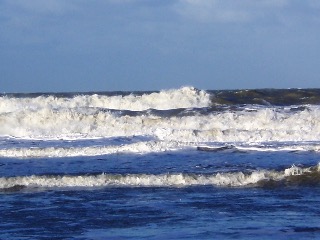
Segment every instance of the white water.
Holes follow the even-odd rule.
[[[0,149],[0,157],[28,158],[53,157],[64,157],[87,156],[93,156],[113,154],[122,153],[135,153],[142,154],[156,152],[172,151],[188,147],[191,144],[182,144],[178,142],[147,141],[149,142],[141,142],[130,144],[123,145],[119,146],[101,146],[79,147],[72,147],[68,148],[64,147],[53,147],[39,148],[35,147],[29,148],[14,148]]]
[[[103,187],[107,186],[154,187],[186,187],[196,185],[205,185],[239,187],[254,185],[262,181],[270,180],[277,181],[281,181],[287,177],[300,175],[314,171],[319,171],[319,165],[313,168],[302,168],[295,166],[293,166],[283,171],[270,171],[266,170],[256,171],[246,174],[242,172],[228,173],[219,173],[210,175],[194,174],[183,174],[179,173],[173,174],[162,174],[158,175],[150,174],[129,174],[125,175],[117,174],[103,174],[90,176],[86,175],[74,176],[38,176],[34,175],[30,176],[25,176],[0,178],[0,189],[5,189],[17,186],[53,188],[66,187]]]
[[[93,95],[81,95],[69,98],[55,97],[54,95],[29,98],[1,97],[0,102],[0,139],[17,139],[14,141],[24,141],[20,139],[56,140],[71,139],[71,140],[100,138],[104,139],[139,136],[148,137],[149,141],[141,141],[137,143],[114,146],[109,143],[102,146],[87,145],[83,147],[76,147],[69,148],[63,145],[52,147],[53,146],[19,148],[10,144],[0,148],[0,156],[5,157],[31,158],[36,157],[65,157],[102,155],[118,153],[144,153],[179,150],[199,146],[219,147],[226,143],[236,146],[237,150],[246,151],[319,151],[320,129],[320,106],[314,105],[299,107],[300,106],[280,107],[250,105],[226,109],[214,110],[209,108],[211,95],[206,92],[197,90],[191,87],[177,89],[139,95],[115,96]],[[187,108],[182,112],[174,113],[176,108]],[[164,110],[162,111],[144,111],[151,108]],[[276,142],[277,146],[267,146],[272,142]],[[313,144],[305,144],[305,142],[316,142]],[[297,107],[293,112],[291,107]],[[281,143],[293,143],[286,145]],[[127,110],[132,112],[121,111]]]
[[[51,108],[45,108],[37,110],[28,109],[9,113],[2,113],[0,116],[0,136],[7,137],[34,139],[68,139],[131,136],[151,136],[166,141],[197,142],[258,142],[277,141],[281,142],[286,141],[318,141],[320,138],[320,108],[316,105],[300,112],[292,112],[281,109],[271,108],[261,108],[254,111],[246,111],[246,110],[234,112],[230,111],[218,112],[206,115],[162,117],[150,115],[126,116],[119,116],[115,113],[93,109],[70,109],[64,108],[55,110]]]
[[[49,96],[41,96],[34,98],[16,98],[0,97],[0,113],[7,113],[25,110],[35,111],[40,109],[53,110],[64,108],[70,109],[79,108],[99,108],[110,109],[125,110],[140,111],[150,109],[157,109],[162,110],[180,108],[205,107],[210,106],[210,94],[209,94],[202,90],[198,90],[192,87],[183,87],[179,89],[165,90],[155,93],[139,95],[132,95],[123,96],[119,95],[115,96],[108,96],[93,94],[95,95],[79,95],[72,98]]]
[[[198,147],[202,147],[202,151],[211,151],[215,152],[220,151],[235,151],[248,152],[252,151],[259,152],[277,152],[281,151],[286,152],[304,152],[309,151],[320,152],[320,143],[289,143],[282,145],[271,145],[264,143],[257,145],[253,145],[242,143],[235,145],[207,144],[209,145],[199,144],[195,142],[191,142],[187,143],[174,141],[145,141],[136,143],[117,145],[96,146],[72,147],[36,147],[6,148],[0,149],[0,157],[19,158],[57,158],[66,157],[89,156],[95,156],[126,153],[143,154],[182,150],[194,150]]]

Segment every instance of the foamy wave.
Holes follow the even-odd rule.
[[[281,151],[292,152],[304,152],[309,151],[320,152],[320,145],[315,143],[313,144],[296,144],[280,146],[282,145],[269,146],[268,144],[253,145],[253,146],[243,144],[235,145],[203,145],[197,146],[197,143],[188,142],[188,143],[173,141],[146,141],[144,142],[139,142],[130,144],[122,145],[95,146],[85,147],[47,147],[39,148],[41,147],[21,148],[10,148],[0,149],[0,157],[17,158],[55,158],[66,157],[89,156],[97,156],[122,153],[145,154],[159,152],[187,150],[194,150],[210,152],[219,152],[223,151],[234,152],[250,152],[254,151],[259,152],[277,152]]]
[[[93,156],[113,154],[122,153],[135,153],[142,154],[156,152],[172,151],[183,148],[187,147],[189,145],[174,142],[150,141],[148,142],[141,142],[130,144],[118,146],[101,146],[79,147],[66,148],[60,147],[36,148],[16,148],[0,149],[0,157],[28,158],[53,157],[65,157],[88,156]]]
[[[57,97],[53,95],[34,97],[18,98],[0,97],[0,113],[6,113],[19,111],[28,109],[29,110],[47,109],[52,110],[64,108],[70,109],[77,108],[95,108],[112,109],[125,110],[140,111],[150,109],[158,109],[162,110],[180,108],[205,107],[210,106],[210,95],[204,91],[196,89],[192,87],[185,87],[178,89],[166,90],[140,95],[132,94],[124,96],[120,95],[112,96],[100,95],[96,94],[90,95],[79,95],[71,98],[63,97]]]
[[[294,166],[283,171],[271,171],[267,170],[255,171],[251,173],[236,172],[234,173],[219,173],[210,175],[196,174],[185,174],[179,173],[154,175],[152,174],[102,174],[98,175],[60,176],[25,176],[0,178],[0,189],[6,189],[15,188],[16,186],[29,187],[51,188],[82,187],[158,187],[185,187],[199,185],[204,185],[226,187],[235,187],[258,186],[262,182],[264,183],[270,181],[274,184],[274,182],[286,181],[291,182],[297,181],[297,176],[303,176],[306,174],[319,174],[319,166],[306,168],[302,168],[295,166]]]
[[[164,117],[147,114],[140,114],[135,116],[123,115],[108,111],[103,111],[99,109],[51,109],[45,108],[38,110],[33,110],[27,109],[23,111],[8,113],[0,115],[0,136],[10,136],[19,138],[42,139],[68,139],[109,137],[136,136],[151,136],[166,141],[197,142],[258,142],[277,141],[281,142],[286,141],[319,141],[320,137],[320,111],[319,107],[315,106],[302,111],[292,112],[283,109],[271,108],[259,108],[252,111],[245,110],[239,111],[225,111],[202,115],[196,114],[188,116],[176,116]]]

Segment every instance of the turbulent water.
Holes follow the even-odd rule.
[[[17,94],[0,94],[0,239],[151,239],[178,238],[207,239],[254,238],[258,235],[263,238],[276,237],[282,239],[320,237],[320,196],[320,89],[294,89],[278,90],[272,89],[220,91],[199,90],[191,87],[153,92],[49,93]]]

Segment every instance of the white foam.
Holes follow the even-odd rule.
[[[114,154],[122,153],[145,154],[159,152],[189,150],[195,149],[199,146],[199,150],[216,152],[219,151],[239,151],[248,152],[252,151],[263,152],[275,152],[284,151],[289,152],[320,151],[320,144],[306,144],[283,146],[275,146],[261,145],[257,146],[243,145],[244,144],[238,145],[202,145],[198,146],[197,143],[190,142],[166,141],[144,141],[130,144],[117,145],[97,146],[75,147],[49,147],[9,148],[0,149],[0,157],[17,158],[55,158],[66,157],[89,156],[96,156]]]
[[[293,165],[291,168],[285,169],[284,174],[286,176],[291,176],[302,175],[302,174],[311,172],[311,168],[304,168]]]
[[[291,111],[285,108],[277,107],[250,106],[238,111],[224,111],[201,115],[161,117],[148,113],[131,116],[107,110],[110,108],[117,109],[137,110],[153,108],[162,109],[173,109],[181,107],[205,107],[210,105],[210,95],[204,91],[200,91],[190,87],[186,87],[175,90],[170,90],[136,96],[132,95],[126,96],[111,96],[93,95],[77,96],[73,98],[57,98],[52,96],[32,98],[16,98],[2,97],[0,103],[0,136],[10,136],[15,138],[36,139],[64,139],[97,138],[140,136],[150,136],[165,141],[196,142],[259,142],[320,141],[320,106],[309,106],[301,111]]]
[[[93,156],[113,154],[122,153],[136,153],[140,154],[156,152],[172,151],[188,147],[188,145],[175,142],[151,141],[147,142],[141,142],[130,144],[118,146],[101,146],[79,147],[73,147],[69,148],[61,147],[55,147],[39,148],[35,147],[29,148],[14,148],[0,149],[0,157],[28,158],[53,157],[65,157],[88,156]]]
[[[129,116],[119,116],[111,112],[92,109],[83,110],[75,109],[62,109],[56,110],[45,108],[38,110],[27,110],[0,115],[0,135],[22,138],[41,139],[92,138],[102,137],[137,136],[150,136],[167,141],[198,142],[265,142],[276,141],[280,142],[289,141],[319,141],[320,137],[320,110],[317,106],[300,112],[292,113],[276,109],[262,108],[254,112],[241,111],[237,112],[223,112],[206,115],[163,117],[149,115]]]
[[[192,174],[184,174],[180,173],[164,174],[155,175],[151,174],[102,174],[98,175],[60,176],[38,176],[34,175],[30,176],[8,177],[4,177],[0,178],[0,189],[5,189],[17,186],[50,188],[71,187],[107,187],[105,186],[117,187],[185,187],[197,185],[208,185],[226,187],[237,187],[254,186],[261,181],[271,180],[274,181],[280,181],[289,176],[300,175],[306,172],[311,172],[310,168],[299,168],[298,172],[296,166],[292,166],[292,167],[283,171],[274,171],[266,170],[256,171],[246,174],[241,172],[229,173],[219,173],[210,175]],[[316,169],[317,172],[320,169]]]
[[[70,109],[77,108],[99,108],[110,109],[127,110],[140,111],[150,109],[158,109],[162,110],[180,108],[205,107],[210,106],[210,94],[209,94],[202,90],[198,90],[192,87],[183,87],[179,89],[174,89],[140,95],[135,95],[133,94],[125,96],[119,95],[113,96],[97,95],[99,94],[89,95],[80,95],[72,98],[49,96],[41,96],[33,98],[18,98],[0,97],[0,113],[6,113],[24,110],[31,110],[48,109],[52,110],[64,108]]]

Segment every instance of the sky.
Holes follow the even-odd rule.
[[[320,1],[315,0],[151,0],[7,0],[0,0],[0,93],[19,92],[63,92],[159,90],[191,86],[202,89],[304,88],[320,88]]]

